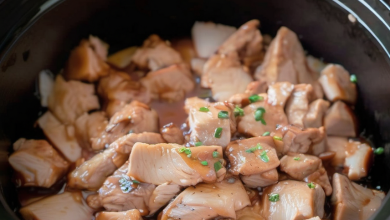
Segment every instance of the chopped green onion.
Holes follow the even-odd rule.
[[[133,180],[131,181],[135,184],[139,184],[141,183],[137,180]]]
[[[315,184],[311,182],[312,183],[308,183],[307,186],[311,189],[313,189],[317,186]]]
[[[214,137],[216,138],[220,138],[222,133],[222,130],[224,130],[220,127],[219,127],[215,129]]]
[[[234,116],[236,117],[240,116],[244,116],[244,110],[238,106],[235,106],[234,112]]]
[[[183,153],[183,152],[189,157],[191,157],[191,153],[192,153],[190,149],[190,148],[183,147],[179,149],[179,153]]]
[[[261,160],[265,162],[269,162],[269,158],[267,154],[267,151],[263,151],[260,155]]]
[[[195,142],[194,145],[197,146],[202,146],[204,144],[201,142]]]
[[[132,116],[128,116],[128,119],[131,120],[132,118]]]
[[[261,150],[262,148],[260,144],[258,144],[254,147],[250,148],[246,150],[245,151],[245,152],[250,153],[252,153],[257,150]]]
[[[251,95],[249,98],[250,103],[254,103],[255,102],[264,100],[263,99],[263,97],[256,94],[255,95]]]
[[[264,132],[262,136],[269,136],[270,134],[270,132],[266,131],[268,132]]]
[[[214,168],[217,173],[222,167],[223,167],[221,162],[219,161],[218,161],[214,163]]]
[[[301,159],[299,157],[295,157],[293,158],[295,161],[299,161]]]
[[[274,202],[280,201],[279,200],[279,194],[275,193],[267,195],[269,196],[269,201]]]
[[[217,158],[219,154],[218,151],[214,151],[212,154],[213,158]]]
[[[350,81],[353,83],[357,83],[357,79],[356,75],[352,74],[351,76],[350,74]]]
[[[281,137],[277,136],[273,136],[273,139],[276,140],[282,141],[283,139]]]
[[[209,165],[208,164],[208,162],[206,161],[201,161],[201,164],[205,166]]]
[[[218,114],[218,118],[224,119],[228,119],[229,117],[228,111],[220,111]]]
[[[255,120],[257,121],[261,121],[262,124],[266,125],[266,123],[263,117],[264,117],[264,113],[266,112],[264,108],[261,107],[259,108],[255,111]]]
[[[384,148],[382,147],[380,147],[376,149],[375,148],[374,152],[376,155],[380,155],[383,154],[384,150]]]
[[[209,112],[209,109],[206,107],[200,107],[199,111],[204,112]]]

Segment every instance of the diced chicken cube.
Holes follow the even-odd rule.
[[[319,80],[321,84],[327,99],[333,102],[340,100],[351,104],[355,104],[357,97],[357,93],[356,84],[350,81],[350,75],[347,70],[346,70],[340,65],[334,64],[328,64],[325,69],[322,70]]]
[[[310,104],[307,112],[303,119],[303,123],[304,127],[309,128],[318,128],[322,126],[323,126],[323,121],[325,114],[328,109],[330,105],[330,103],[329,102],[322,99],[318,99],[310,103]]]
[[[15,152],[9,157],[8,161],[17,174],[16,177],[16,182],[17,186],[33,186],[49,188],[67,172],[69,165],[67,161],[63,159],[59,153],[45,140],[26,140],[25,138],[21,138],[15,142],[13,146]]]
[[[259,201],[256,201],[254,205],[252,202],[252,206],[248,206],[236,212],[236,219],[239,220],[265,220],[265,219],[261,214],[262,209],[261,205]]]
[[[314,97],[313,88],[310,84],[298,84],[300,85],[295,85],[294,91],[293,91],[291,96],[287,102],[285,111],[288,118],[289,123],[294,125],[303,127],[304,123],[303,122],[304,118],[308,111],[310,102],[312,101]]]
[[[182,186],[186,186],[195,185],[200,182],[212,183],[221,180],[225,176],[226,170],[224,167],[225,162],[223,159],[222,147],[218,146],[203,146],[188,148],[174,144],[161,144],[151,145],[140,143],[136,143],[133,147],[129,160],[129,170],[127,175],[140,181],[159,185],[165,183],[170,183]]]
[[[268,93],[268,100],[269,104],[274,105],[278,105],[284,107],[290,97],[290,96],[293,92],[293,99],[295,99],[297,95],[295,90],[294,89],[294,85],[289,82],[278,82],[271,85],[269,85],[267,93]],[[300,87],[300,84],[296,86]]]
[[[184,99],[186,94],[194,89],[195,85],[194,81],[192,79],[191,73],[187,65],[183,64],[175,64],[162,69],[148,73],[146,77],[142,78],[140,82],[150,93],[152,99],[162,99],[171,102],[175,102]]]
[[[208,184],[203,183],[189,187],[177,196],[175,200],[168,205],[163,211],[161,220],[175,219],[188,220],[195,220],[212,219],[219,216],[236,219],[236,211],[240,210],[246,206],[250,205],[250,201],[246,191],[240,180],[236,177],[231,177],[218,183]]]
[[[286,181],[281,181],[274,185],[265,188],[262,195],[263,215],[266,219],[274,219],[293,220],[304,219],[318,216],[322,218],[324,214],[325,193],[321,187],[317,184],[314,189],[308,187],[307,183],[291,180],[284,180]]]
[[[346,157],[345,160],[344,167],[348,168],[348,178],[351,180],[355,180],[355,181],[367,176],[368,174],[369,169],[371,165],[373,154],[372,148],[368,145],[364,143],[359,142],[350,140],[347,144],[345,150]]]
[[[242,175],[240,176],[242,181],[245,185],[247,187],[254,188],[261,187],[265,187],[274,184],[278,182],[278,173],[276,169],[273,169],[262,173],[250,175],[246,176],[247,175]]]
[[[326,150],[335,153],[335,155],[331,160],[331,165],[335,167],[343,167],[344,165],[345,160],[346,156],[346,147],[348,143],[348,138],[344,137],[328,136],[327,137],[326,146]]]
[[[68,219],[77,220],[88,220],[92,219],[93,210],[87,206],[82,196],[81,192],[65,192],[63,193],[47,197],[24,207],[19,210],[24,219],[29,220],[37,219],[38,220],[54,220],[52,219],[61,220],[70,220]]]
[[[160,130],[161,130],[160,132],[164,140],[168,143],[175,143],[180,145],[184,144],[184,139],[183,132],[179,127],[172,123],[170,123],[168,124],[163,126]]]
[[[131,46],[133,47],[126,48],[115,53],[111,55],[107,58],[107,62],[114,66],[118,68],[124,68],[130,64],[133,56],[137,50],[138,48],[139,47]]]
[[[148,205],[150,213],[150,215],[154,214],[157,211],[162,207],[166,205],[172,199],[181,191],[181,187],[178,185],[166,183],[165,183],[156,187],[151,196],[149,200],[149,204]]]
[[[78,117],[87,112],[96,109],[100,108],[99,102],[97,96],[93,93],[95,93],[94,84],[88,84],[77,81],[65,81],[61,75],[58,75],[56,78],[52,93],[48,96],[48,107],[51,112],[64,124],[73,124]]]
[[[327,135],[334,136],[356,137],[356,130],[357,128],[355,116],[351,109],[344,103],[341,101],[337,101],[330,107],[325,116],[324,123],[325,128],[326,126],[326,131]]]
[[[210,102],[204,99],[203,99],[196,97],[189,97],[191,98],[186,98],[184,105],[184,109],[187,114],[189,114],[191,108],[199,109],[201,107],[205,107],[210,105]]]
[[[131,133],[126,135],[119,138],[109,145],[109,148],[113,148],[116,152],[129,155],[135,143],[139,142],[143,143],[152,144],[165,143],[165,141],[162,136],[162,135],[158,133],[148,132],[143,132],[141,133]]]
[[[75,132],[80,147],[84,148],[89,150],[92,149],[91,144],[91,139],[100,136],[100,135],[104,130],[108,123],[105,113],[100,111],[98,111],[90,114],[86,113],[85,113],[77,119],[74,126],[75,126]]]
[[[236,105],[240,105],[243,107],[244,107],[250,104],[249,96],[258,94],[262,93],[264,93],[267,91],[268,85],[264,82],[257,81],[253,81],[248,84],[244,93],[241,93],[235,94],[229,98],[228,102],[229,102]]]
[[[384,193],[375,191],[364,187],[350,181],[347,177],[337,173],[335,173],[333,177],[333,184],[334,190],[331,198],[331,202],[334,207],[334,213],[333,218],[336,220],[365,220],[369,219],[372,214],[379,208],[384,197]]]
[[[134,209],[130,210],[121,212],[109,212],[105,211],[97,213],[95,220],[143,220],[142,216],[141,218],[141,214],[138,209]]]

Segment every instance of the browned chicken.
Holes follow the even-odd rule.
[[[16,177],[15,181],[17,186],[33,186],[49,188],[67,172],[69,165],[67,161],[63,159],[61,155],[45,140],[27,140],[24,138],[20,138],[14,143],[13,147],[14,153],[9,158],[9,162],[16,173]]]
[[[232,135],[236,130],[236,125],[233,107],[232,105],[226,102],[209,103],[203,106],[199,105],[206,102],[199,101],[192,104],[188,104],[190,107],[188,119],[191,132],[190,136],[190,140],[193,144],[200,141],[204,145],[216,145],[220,146],[225,147],[229,144]]]
[[[160,99],[165,100],[171,102],[175,102],[184,99],[186,94],[194,89],[195,85],[194,81],[192,79],[191,72],[186,64],[175,64],[162,69],[150,72],[145,77],[140,80],[140,82],[147,90],[149,92],[152,99]]]
[[[109,145],[109,148],[113,148],[116,152],[129,155],[135,143],[139,142],[144,143],[152,144],[165,143],[165,141],[162,136],[162,135],[158,133],[148,132],[143,132],[141,133],[131,133],[123,136],[119,138]]]
[[[77,119],[74,126],[75,126],[75,132],[77,140],[78,140],[79,146],[85,149],[92,150],[91,141],[92,138],[96,138],[99,137],[106,127],[108,123],[108,121],[105,113],[101,111],[97,111],[90,114],[86,113],[85,113]]]
[[[172,48],[178,52],[183,59],[184,63],[185,63],[190,66],[191,64],[191,60],[197,56],[192,39],[188,37],[184,38],[177,38],[172,40],[171,43]]]
[[[265,188],[262,195],[263,215],[266,219],[281,220],[294,220],[305,219],[317,216],[322,218],[324,215],[325,194],[322,188],[318,184],[310,188],[307,183],[291,180],[284,180],[286,181],[281,181],[274,185]]]
[[[274,184],[278,182],[278,177],[279,177],[278,173],[276,169],[273,169],[262,173],[250,175],[245,176],[243,175],[240,176],[242,181],[245,185],[247,187],[254,188],[261,187],[265,187]]]
[[[54,220],[52,219],[61,220],[88,220],[92,219],[93,215],[93,210],[87,206],[82,196],[81,192],[65,192],[63,193],[47,197],[24,207],[19,210],[24,219],[29,220]]]
[[[246,206],[250,205],[250,201],[246,191],[240,180],[236,177],[230,177],[221,182],[210,184],[203,183],[189,187],[177,196],[175,200],[168,205],[163,211],[161,220],[175,219],[176,220],[195,220],[212,219],[219,216],[236,219],[236,211],[240,210]]]
[[[191,113],[190,112],[191,107],[192,108],[199,109],[201,107],[206,107],[210,105],[211,103],[207,100],[196,97],[185,98],[184,109],[187,114]]]
[[[335,173],[333,177],[333,184],[334,190],[331,198],[331,202],[334,207],[334,213],[333,215],[335,220],[367,220],[380,206],[385,194],[381,192],[369,189],[352,182],[346,177],[340,174]]]
[[[168,124],[163,126],[160,130],[160,132],[164,140],[168,143],[175,143],[180,145],[184,144],[184,139],[183,132],[179,127],[172,123],[170,123]]]
[[[82,150],[77,141],[75,129],[73,125],[65,125],[60,122],[50,111],[48,111],[40,117],[37,122],[40,127],[43,131],[46,137],[47,137],[57,150],[59,150],[65,157],[65,158],[71,162],[76,162],[82,155]]]
[[[255,95],[262,93],[264,93],[267,91],[268,85],[264,82],[257,81],[253,81],[248,84],[244,93],[241,93],[235,94],[229,98],[228,102],[233,103],[231,104],[239,105],[243,107],[244,107],[250,104],[250,99],[249,101],[250,96]]]
[[[143,103],[136,101],[132,101],[131,103],[126,105],[119,111],[112,116],[109,122],[104,131],[100,136],[96,138],[92,138],[92,148],[95,150],[99,150],[109,147],[107,146],[120,137],[130,133],[153,132],[158,132],[158,116],[155,110],[151,109],[150,107]]]
[[[325,116],[324,123],[325,128],[326,126],[326,131],[327,135],[351,137],[355,137],[357,128],[355,115],[352,111],[346,104],[341,101],[337,101],[330,107]]]
[[[355,181],[359,180],[362,178],[367,176],[373,157],[373,153],[372,148],[368,145],[364,143],[359,142],[350,140],[346,145],[345,152],[345,158],[344,167],[348,168],[348,178]]]
[[[105,211],[97,213],[96,216],[95,220],[142,220],[141,214],[139,210],[135,209],[130,210],[121,212],[109,212]]]
[[[212,183],[223,179],[226,173],[226,169],[224,167],[225,161],[223,160],[222,147],[218,146],[203,146],[188,148],[175,144],[161,144],[151,145],[140,143],[136,143],[133,147],[129,160],[129,170],[127,175],[141,181],[158,185],[166,183],[170,183],[182,186],[186,186],[195,185],[200,182]]]
[[[148,208],[149,206],[150,215],[154,214],[157,211],[162,207],[166,205],[172,199],[181,191],[181,187],[179,185],[173,184],[165,183],[156,187],[151,196],[149,200]]]
[[[89,40],[82,40],[78,46],[72,50],[70,56],[66,65],[64,69],[64,77],[68,80],[79,80],[93,82],[97,81],[101,77],[107,75],[109,71],[109,65],[104,61],[107,59],[108,45],[103,42],[98,38],[90,35]]]
[[[314,97],[313,88],[310,84],[297,84],[299,85],[295,85],[294,90],[292,93],[291,97],[289,98],[285,109],[288,120],[290,124],[293,124],[297,126],[303,127],[304,123],[303,122],[304,118],[308,111],[310,102],[313,101]]]
[[[332,194],[332,187],[330,184],[328,176],[326,171],[322,165],[321,159],[315,156],[303,154],[295,154],[293,155],[285,155],[280,161],[280,170],[286,173],[294,179],[297,180],[304,181],[310,183],[315,183],[320,185],[324,190],[326,195],[328,196]]]
[[[325,69],[322,70],[319,80],[321,84],[327,99],[333,102],[340,100],[351,104],[355,104],[357,97],[357,93],[356,84],[350,81],[350,75],[347,70],[346,70],[340,65],[334,64],[328,64]]]
[[[142,47],[137,49],[135,53],[132,58],[132,62],[140,69],[144,69],[154,71],[174,64],[178,64],[184,62],[182,58],[179,53],[172,48],[168,43],[164,41],[157,35],[153,34],[149,38],[145,40]]]
[[[289,82],[278,82],[271,85],[269,85],[267,93],[268,93],[268,103],[274,106],[278,105],[284,108],[285,105],[289,99],[289,97],[292,103],[298,102],[300,102],[295,99],[299,99],[301,98],[301,94],[298,94],[298,90],[301,90],[301,85],[296,85],[299,87],[298,88],[294,90],[294,85]],[[303,96],[307,96],[307,94],[302,94],[302,97]],[[291,93],[294,97],[290,97]]]
[[[303,118],[303,126],[307,128],[318,128],[322,126],[323,126],[323,121],[325,114],[328,109],[330,105],[330,103],[329,102],[322,99],[318,99],[310,103],[308,110],[306,114]]]
[[[257,201],[253,204],[252,202],[252,206],[248,206],[236,212],[236,219],[239,220],[266,220],[261,214],[262,209],[261,205],[259,201]]]
[[[336,154],[335,155],[331,160],[331,165],[335,167],[343,167],[344,165],[345,160],[346,156],[346,147],[348,143],[348,138],[344,137],[328,136],[327,135],[326,147],[326,151],[334,152]]]

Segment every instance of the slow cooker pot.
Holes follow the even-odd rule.
[[[39,72],[43,69],[49,69],[56,74],[63,67],[71,49],[78,44],[79,40],[91,34],[98,36],[110,44],[110,53],[134,45],[140,45],[145,38],[154,32],[166,40],[175,37],[188,36],[195,20],[208,21],[237,26],[253,18],[261,20],[261,32],[274,35],[280,26],[286,26],[297,33],[304,47],[309,53],[326,61],[341,64],[358,78],[359,100],[355,110],[358,116],[360,132],[374,147],[385,147],[385,155],[375,156],[375,163],[363,184],[386,191],[390,189],[390,121],[390,38],[390,6],[383,0],[300,0],[289,1],[277,0],[190,0],[186,1],[172,0],[161,1],[155,0],[95,0],[0,0],[0,161],[0,200],[10,219],[19,219],[17,212],[19,206],[17,192],[11,180],[12,171],[7,162],[12,143],[20,137],[35,138],[43,137],[34,127],[34,122],[42,112],[37,94],[36,79]],[[381,208],[372,218],[377,219],[386,219],[390,214],[389,194],[384,201]],[[0,219],[7,219],[6,214],[0,213]]]

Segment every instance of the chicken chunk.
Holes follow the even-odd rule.
[[[72,50],[71,54],[66,65],[64,69],[64,77],[68,80],[77,80],[93,82],[97,81],[101,77],[107,75],[109,71],[109,65],[104,61],[107,59],[108,45],[103,42],[98,38],[93,36],[90,36],[89,40],[82,40],[78,46]]]
[[[83,83],[78,81],[65,81],[61,75],[58,75],[56,78],[52,93],[48,96],[48,107],[51,112],[64,124],[73,124],[78,117],[87,112],[96,109],[100,108],[99,102],[94,90],[94,85],[90,84]]]
[[[152,34],[149,38],[145,40],[142,47],[137,49],[136,53],[132,57],[132,62],[140,69],[147,69],[153,71],[175,64],[183,63],[183,60],[179,53],[169,46],[169,44],[161,39],[158,35]]]
[[[90,114],[86,113],[85,113],[77,119],[74,126],[75,126],[75,133],[80,147],[90,150],[92,149],[91,144],[91,139],[100,136],[100,135],[104,130],[108,123],[105,113],[100,111],[98,111]]]
[[[249,105],[244,108],[244,116],[238,118],[238,132],[244,134],[248,136],[260,136],[267,132],[271,132],[275,130],[277,125],[287,124],[288,123],[286,115],[285,115],[283,107],[278,105],[272,106],[274,105],[269,104],[267,94],[258,94],[262,97],[262,101],[258,101],[253,103]],[[260,114],[260,112],[264,112]]]
[[[371,147],[368,145],[364,143],[359,142],[350,140],[347,144],[345,150],[345,158],[344,167],[348,168],[348,178],[351,180],[355,180],[355,181],[367,176],[368,174],[369,169],[371,165],[373,155],[373,151]]]
[[[202,142],[203,145],[216,145],[220,146],[225,147],[229,144],[232,135],[236,130],[236,125],[233,107],[231,104],[224,102],[216,102],[218,103],[208,104],[204,106],[198,107],[198,104],[194,104],[194,107],[191,107],[189,111],[189,115],[188,119],[191,132],[190,137],[190,141],[193,143],[198,142]],[[200,105],[202,102],[199,102]]]
[[[256,201],[254,205],[252,202],[252,206],[248,206],[236,212],[236,219],[239,220],[265,220],[265,219],[261,214],[262,209],[261,205],[259,201]]]
[[[73,125],[64,125],[49,111],[48,111],[38,119],[38,124],[41,128],[46,136],[54,146],[58,150],[65,156],[65,158],[71,162],[75,162],[77,159],[81,158],[82,150],[78,143],[75,132],[75,129]]]
[[[204,99],[203,99],[196,97],[189,97],[191,98],[186,98],[184,105],[184,109],[187,114],[189,114],[191,108],[199,109],[201,107],[209,106],[210,104],[210,102]]]
[[[170,123],[168,124],[163,126],[163,128],[161,128],[161,134],[164,140],[168,143],[173,143],[180,144],[180,145],[184,144],[184,138],[182,130],[179,127],[172,123]]]
[[[379,208],[384,197],[385,196],[383,192],[378,192],[364,187],[352,182],[346,177],[340,174],[335,173],[333,177],[333,184],[334,190],[331,198],[331,202],[334,207],[334,216],[333,214],[335,220],[365,220],[369,219],[372,214]]]
[[[236,177],[231,177],[218,183],[209,184],[203,183],[189,187],[177,196],[175,200],[168,205],[163,211],[162,220],[172,219],[191,220],[195,220],[212,219],[219,216],[236,219],[236,211],[240,210],[246,206],[250,205],[250,201],[246,191],[240,180]]]
[[[187,37],[183,38],[172,39],[171,44],[172,48],[178,52],[180,52],[179,53],[183,59],[184,63],[185,63],[190,66],[191,64],[191,60],[197,56],[195,49],[194,44],[191,38]]]
[[[121,137],[109,145],[109,148],[113,148],[116,152],[129,155],[135,143],[139,142],[143,143],[152,144],[165,143],[165,142],[161,134],[157,133],[147,132],[143,132],[141,133],[131,133]]]
[[[295,86],[294,90],[286,105],[286,109],[285,109],[288,120],[290,124],[292,124],[303,127],[304,123],[303,122],[304,118],[308,111],[310,102],[312,101],[314,97],[313,88],[310,84],[300,84]]]
[[[321,84],[327,99],[333,102],[340,100],[351,104],[355,104],[357,97],[357,93],[356,84],[350,81],[350,75],[347,70],[344,69],[341,65],[333,64],[328,64],[322,71],[319,80]]]
[[[254,188],[261,187],[265,187],[274,184],[278,182],[278,173],[276,169],[271,169],[273,170],[266,171],[262,173],[250,175],[245,176],[243,175],[240,176],[242,181],[245,185],[247,187]]]
[[[118,68],[124,68],[128,66],[131,62],[132,58],[136,51],[137,51],[138,47],[132,46],[133,47],[126,48],[116,52],[117,53],[112,54],[107,58],[107,62],[114,66]]]
[[[129,104],[125,105],[122,109],[113,115],[110,120],[104,131],[100,136],[96,138],[92,138],[92,148],[95,150],[99,150],[103,149],[120,137],[130,133],[153,132],[158,132],[158,116],[155,110],[151,109],[145,104],[137,101],[134,101]]]
[[[154,214],[157,211],[162,207],[166,205],[172,199],[181,191],[181,187],[178,185],[166,183],[165,183],[156,187],[151,196],[149,200],[149,204],[148,205],[150,213],[150,215]]]
[[[97,213],[95,220],[143,220],[143,219],[139,210],[135,209],[130,210],[121,212],[109,212],[105,211]]]
[[[310,103],[308,110],[306,114],[303,118],[303,126],[307,128],[318,128],[322,126],[323,126],[323,121],[325,114],[328,109],[330,105],[330,103],[329,102],[322,99],[318,99]]]
[[[55,219],[58,220],[70,220],[68,219],[77,220],[88,220],[92,219],[93,210],[88,207],[85,202],[82,196],[81,192],[65,192],[63,193],[47,197],[24,207],[19,210],[24,219],[28,219],[51,220]]]
[[[233,103],[231,104],[239,105],[243,107],[244,107],[250,104],[250,99],[249,101],[250,96],[255,95],[262,93],[265,93],[267,90],[268,86],[266,83],[258,81],[253,81],[248,84],[244,93],[241,93],[235,94],[229,98],[228,102]]]
[[[326,131],[327,135],[351,137],[355,137],[357,128],[355,115],[352,111],[346,104],[341,101],[337,101],[330,107],[325,116],[324,123],[325,128],[326,126]]]
[[[335,154],[335,156],[331,159],[331,163],[330,164],[335,167],[343,167],[344,165],[345,160],[346,156],[346,147],[348,143],[348,138],[344,137],[328,136],[327,135],[326,147],[326,151],[334,152]]]
[[[10,156],[8,160],[13,169],[16,171],[16,182],[17,186],[33,186],[49,188],[67,172],[69,165],[67,161],[63,159],[61,155],[45,140],[27,140],[24,138],[20,138],[14,143],[13,148],[15,152]]]
[[[196,74],[199,76],[201,76],[203,74],[203,70],[204,66],[207,61],[206,59],[200,58],[195,58],[191,59],[191,70]]]
[[[140,82],[150,93],[152,99],[160,99],[165,100],[171,102],[175,102],[184,99],[186,94],[194,89],[195,85],[194,81],[192,79],[191,73],[188,67],[184,64],[175,64],[162,69],[148,73],[146,77],[142,78]]]
[[[218,146],[202,146],[190,148],[186,148],[180,145],[172,144],[161,144],[151,145],[140,143],[136,143],[133,148],[129,160],[129,170],[127,175],[140,181],[160,185],[168,182],[176,185],[185,186],[195,185],[200,182],[212,183],[222,179],[225,176],[226,170],[223,166],[225,163],[223,159],[222,147]]]
[[[289,82],[278,82],[269,86],[267,91],[268,95],[268,103],[274,106],[277,105],[284,107],[290,97],[290,96],[293,92],[293,96],[292,99],[296,99],[297,94],[297,90],[299,90],[300,86],[301,85],[297,85],[299,89],[295,90],[294,89],[294,85]]]
[[[318,216],[322,218],[324,214],[325,193],[321,187],[317,185],[313,189],[308,187],[307,183],[291,180],[284,180],[286,181],[281,181],[274,185],[265,188],[262,195],[263,215],[266,219],[274,219],[293,220],[304,219]]]

